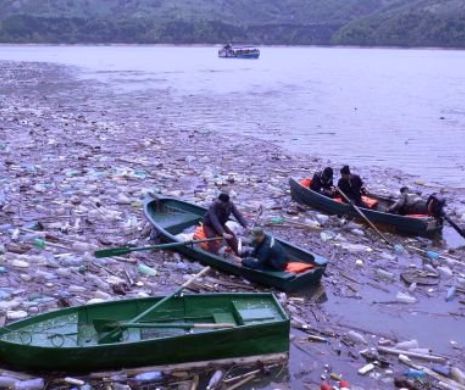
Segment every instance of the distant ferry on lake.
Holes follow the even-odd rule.
[[[258,48],[251,46],[235,46],[227,44],[218,51],[218,56],[221,58],[233,58],[254,59],[258,59],[260,55],[260,51]]]

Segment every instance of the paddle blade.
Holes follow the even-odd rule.
[[[444,214],[444,217],[445,219],[453,228],[461,237],[465,238],[465,231],[460,228],[449,216]]]

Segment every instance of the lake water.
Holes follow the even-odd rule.
[[[181,101],[193,103],[179,116],[180,126],[190,123],[213,130],[228,130],[278,141],[291,150],[306,151],[339,163],[348,163],[362,168],[374,165],[397,168],[426,180],[462,188],[465,166],[465,51],[295,47],[262,47],[262,57],[258,60],[218,59],[215,47],[131,46],[30,46],[0,45],[0,59],[27,61],[44,61],[79,66],[84,77],[110,81],[115,88],[127,89],[154,88],[166,91]]]

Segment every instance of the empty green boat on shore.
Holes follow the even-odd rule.
[[[288,257],[289,262],[303,264],[308,268],[301,272],[251,269],[231,260],[203,249],[198,246],[186,245],[174,249],[189,258],[190,258],[229,274],[233,274],[263,285],[277,288],[288,292],[318,284],[322,277],[328,263],[326,259],[316,254],[285,241],[276,239],[283,247]],[[144,213],[162,240],[169,242],[182,242],[175,236],[187,229],[199,225],[207,210],[202,207],[176,199],[168,198],[148,198],[144,205]]]
[[[16,369],[48,371],[89,372],[99,370],[169,364],[280,353],[287,352],[289,347],[289,319],[272,293],[244,294],[205,294],[177,296],[167,301],[158,309],[145,316],[142,323],[133,323],[129,321],[160,301],[162,297],[115,301],[64,309],[36,316],[10,324],[0,329],[0,361]],[[121,325],[120,334],[110,342],[102,340],[109,331],[99,325],[105,321]]]

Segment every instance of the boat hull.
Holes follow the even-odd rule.
[[[221,58],[238,59],[259,59],[260,55],[259,53],[251,54],[243,54],[231,55],[219,53],[219,55],[217,55]]]
[[[221,58],[226,58],[247,59],[258,59],[260,56],[260,50],[256,48],[244,47],[232,47],[228,49],[223,48],[218,51],[218,56]]]
[[[362,208],[365,215],[375,224],[387,230],[404,235],[421,236],[431,238],[435,237],[442,232],[442,222],[430,217],[426,218],[415,218]],[[354,218],[360,218],[358,214],[350,205],[337,202],[303,186],[297,181],[291,178],[289,182],[292,198],[297,202],[319,210],[329,214],[342,215]]]
[[[98,370],[182,363],[216,359],[240,357],[287,352],[289,347],[289,320],[277,301],[271,294],[206,294],[201,296],[185,296],[189,299],[196,301],[192,304],[201,305],[203,300],[231,300],[238,299],[255,301],[261,299],[276,308],[274,312],[279,313],[279,318],[261,323],[250,323],[233,328],[208,331],[136,342],[129,341],[111,344],[104,344],[87,347],[74,346],[51,347],[32,345],[21,345],[0,339],[0,360],[15,369],[78,372],[89,372]],[[101,310],[103,315],[109,317],[111,312],[116,313],[121,302],[146,302],[141,306],[146,307],[162,298],[150,298],[140,300],[113,302],[86,306],[92,310]],[[47,319],[58,313],[64,314],[80,309],[72,308],[42,315],[13,324],[13,327],[20,328],[22,323]]]
[[[327,263],[326,259],[318,255],[295,246],[283,240],[278,240],[290,257],[294,259],[310,263],[316,266],[312,270],[298,274],[276,271],[264,271],[251,269],[229,261],[210,252],[191,246],[180,246],[175,250],[189,258],[227,273],[243,277],[254,282],[289,292],[318,284],[324,274]],[[147,218],[164,241],[171,242],[179,242],[175,235],[181,233],[188,227],[200,224],[207,209],[185,202],[168,198],[161,199],[149,199],[145,201],[144,211]],[[164,217],[164,212],[157,210],[158,204],[163,211],[164,206],[169,206],[181,208],[187,214],[187,218],[173,218],[171,222],[168,214]]]

